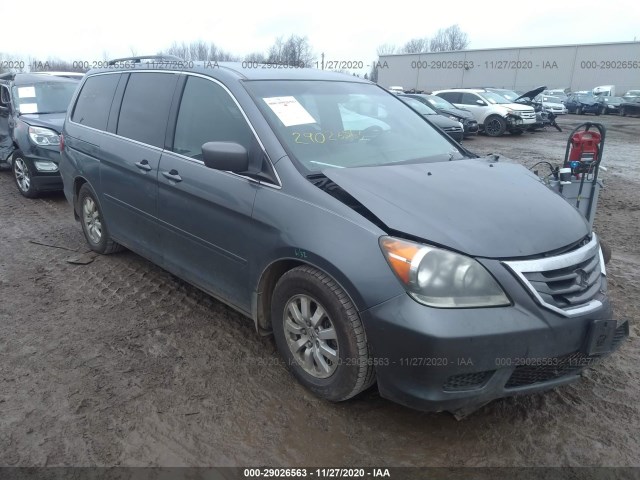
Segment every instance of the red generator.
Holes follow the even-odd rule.
[[[564,167],[571,168],[573,174],[579,177],[580,174],[590,173],[594,166],[600,159],[602,148],[603,136],[599,128],[599,124],[587,124],[580,127],[586,126],[587,128],[581,131],[574,131],[570,136],[567,148],[567,154],[565,157]],[[589,130],[591,126],[596,127],[596,130]]]

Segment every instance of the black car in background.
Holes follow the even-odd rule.
[[[629,97],[625,102],[621,103],[619,107],[620,111],[620,115],[624,116],[629,115],[640,115],[640,97]]]
[[[434,95],[422,94],[405,94],[404,96],[412,98],[421,102],[437,112],[437,113],[450,119],[462,123],[464,130],[464,137],[468,137],[477,134],[479,129],[478,124],[471,112],[464,110],[458,108],[443,98]]]
[[[598,97],[591,94],[579,94],[571,94],[564,103],[569,113],[574,113],[580,115],[588,113],[599,115],[601,114],[601,105],[598,101]]]
[[[596,98],[600,108],[600,114],[604,115],[609,114],[618,114],[620,111],[620,106],[625,100],[621,97],[607,96],[600,96]]]
[[[10,165],[19,191],[23,196],[31,198],[38,196],[39,192],[62,190],[63,186],[58,167],[60,156],[60,135],[68,106],[78,84],[78,80],[43,74],[7,73],[0,75],[0,165]]]
[[[432,123],[441,129],[454,140],[458,142],[462,142],[464,135],[464,129],[462,123],[439,114],[427,105],[413,98],[411,98],[405,95],[397,95],[400,99],[430,121]]]

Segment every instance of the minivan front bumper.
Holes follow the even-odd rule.
[[[589,355],[586,350],[595,321],[612,320],[612,310],[605,294],[600,297],[602,305],[599,309],[582,316],[568,318],[532,304],[493,308],[461,309],[441,309],[425,307],[404,294],[361,313],[369,343],[372,348],[380,394],[386,398],[413,408],[426,411],[471,411],[497,398],[547,389],[576,380],[583,369],[605,355]],[[610,351],[615,350],[629,334],[628,322],[618,322]]]

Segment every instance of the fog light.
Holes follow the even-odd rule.
[[[35,161],[34,164],[37,170],[41,172],[54,172],[58,170],[58,168],[57,164],[51,161]]]

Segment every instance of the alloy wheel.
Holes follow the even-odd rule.
[[[334,325],[325,308],[315,299],[305,294],[299,294],[289,299],[285,306],[283,318],[284,331],[287,343],[295,359],[303,370],[314,377],[322,379],[330,377],[335,371],[338,365],[339,352],[338,339]]]
[[[31,184],[31,178],[29,169],[25,162],[22,158],[18,157],[13,160],[15,162],[14,171],[16,180],[19,187],[23,192],[28,192],[30,188]]]
[[[97,206],[94,200],[87,196],[84,200],[82,208],[83,216],[82,216],[86,231],[91,240],[94,244],[98,244],[102,237],[102,224]]]

